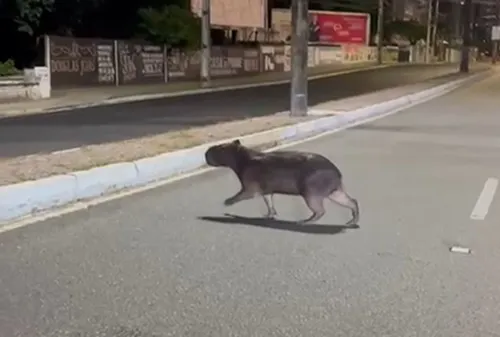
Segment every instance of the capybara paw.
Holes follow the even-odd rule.
[[[229,206],[233,204],[233,203],[232,199],[228,198],[230,199],[226,199],[224,202],[224,204],[225,206]]]
[[[277,212],[275,211],[270,211],[266,213],[265,216],[267,218],[274,219],[277,214]]]
[[[359,228],[359,224],[358,226],[357,221],[353,220],[348,221],[345,225],[346,226],[354,228]]]

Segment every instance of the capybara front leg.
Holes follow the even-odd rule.
[[[224,203],[225,206],[229,206],[241,201],[251,199],[255,196],[255,192],[248,189],[243,188],[237,193],[233,196],[225,200]]]
[[[267,213],[265,216],[268,218],[274,218],[277,214],[277,213],[274,206],[273,196],[271,193],[270,198],[270,200],[269,201],[265,195],[262,195],[262,197],[264,201],[267,208]]]
[[[333,192],[328,198],[341,206],[351,209],[352,219],[347,222],[345,226],[356,226],[359,221],[359,206],[357,200],[351,197],[341,188]]]
[[[299,221],[299,224],[306,224],[314,222],[318,220],[325,215],[325,211],[323,203],[324,199],[322,196],[312,195],[305,195],[304,199],[308,207],[313,213],[308,219],[303,220]]]

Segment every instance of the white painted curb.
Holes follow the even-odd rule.
[[[483,75],[482,72],[472,76],[437,86],[423,91],[388,101],[359,109],[340,115],[329,116],[310,121],[244,136],[218,141],[131,162],[118,163],[63,175],[59,175],[33,181],[29,181],[10,185],[0,186],[0,224],[12,221],[18,218],[56,207],[65,205],[85,199],[95,198],[105,194],[116,192],[123,189],[141,186],[157,181],[198,169],[205,166],[204,153],[209,146],[239,138],[247,146],[255,146],[269,144],[273,142],[288,143],[335,130],[351,125],[360,124],[368,120],[378,118],[426,101],[449,92],[470,81]]]

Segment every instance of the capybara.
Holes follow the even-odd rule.
[[[273,194],[300,195],[313,213],[309,218],[298,222],[304,224],[317,221],[325,214],[324,199],[327,198],[344,207],[351,209],[352,218],[346,225],[352,226],[357,225],[359,218],[359,209],[358,202],[347,194],[344,189],[341,172],[332,162],[323,156],[315,153],[292,151],[277,151],[266,153],[247,148],[238,139],[231,142],[224,143],[210,147],[205,153],[205,161],[209,166],[218,167],[228,167],[235,173],[241,184],[241,190],[233,196],[225,200],[224,204],[227,206],[259,196],[263,198],[267,208],[267,217],[273,217],[277,215],[273,200]],[[265,197],[270,195],[270,201]]]

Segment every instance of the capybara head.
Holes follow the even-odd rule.
[[[240,162],[248,157],[247,149],[241,145],[240,139],[233,140],[235,141],[212,146],[206,150],[205,155],[205,160],[208,165],[216,167],[226,167],[235,168]]]

